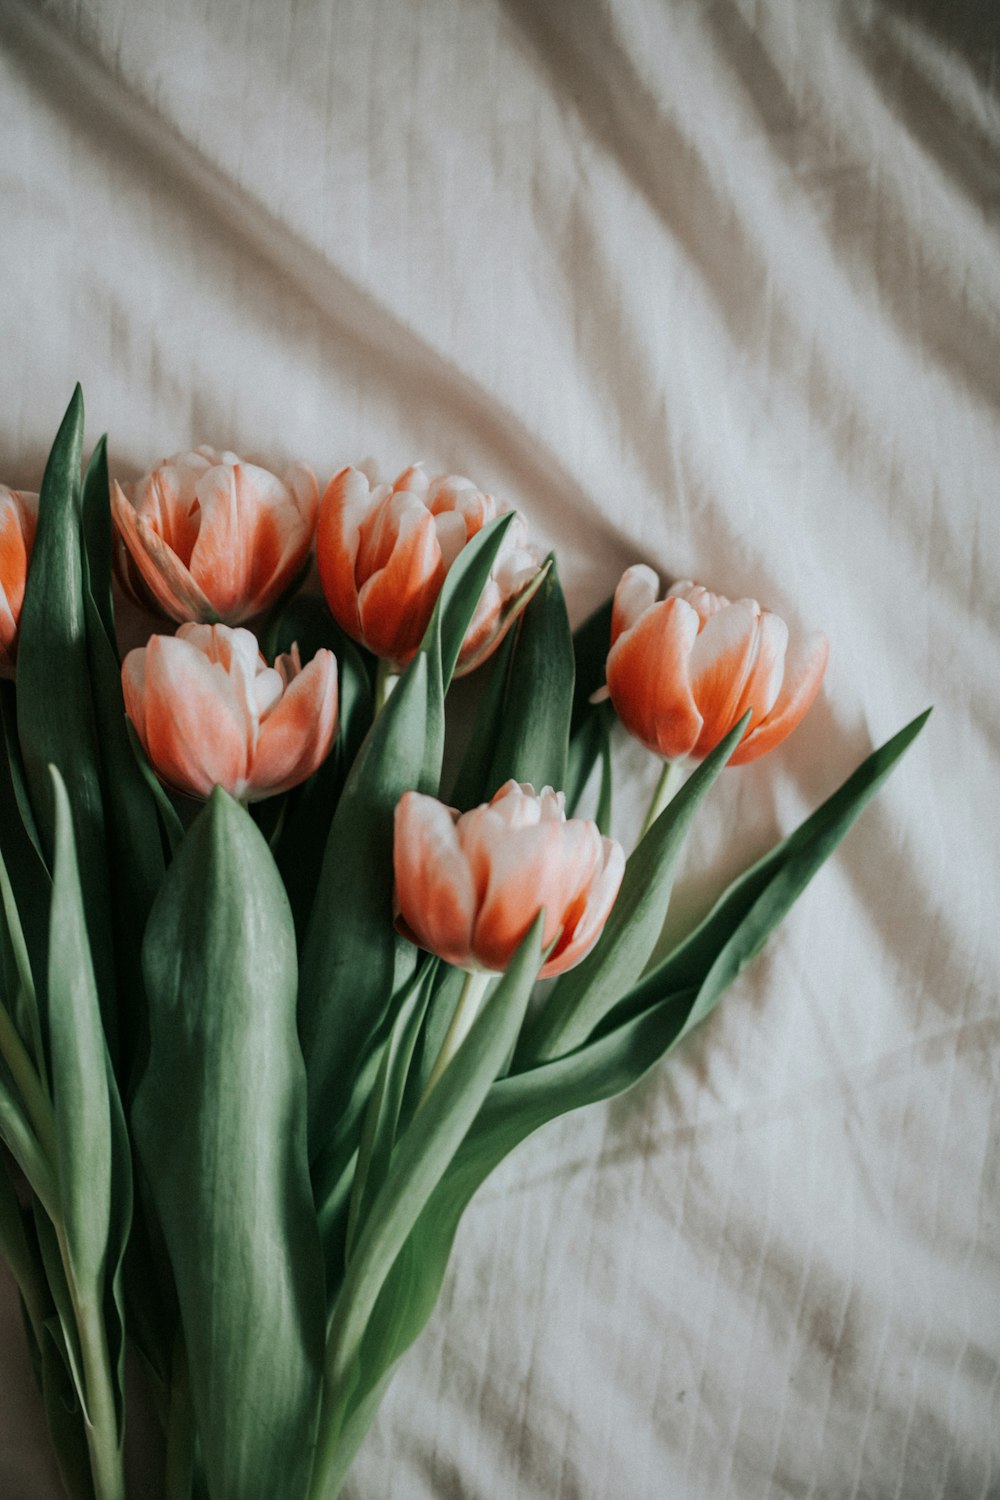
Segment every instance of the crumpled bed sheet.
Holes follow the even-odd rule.
[[[114,0],[5,0],[0,9],[0,172],[2,179],[0,479],[33,489],[74,380],[84,383],[90,443],[108,429],[114,473],[130,478],[169,452],[205,441],[280,463],[302,457],[325,478],[366,455],[467,473],[523,509],[543,543],[554,543],[576,620],[637,560],[779,608],[796,631],[824,627],[833,647],[823,698],[784,748],[724,778],[693,837],[671,922],[680,931],[739,868],[802,818],[868,750],[933,701],[930,727],[769,946],[705,1026],[629,1096],[547,1127],[496,1172],[464,1219],[437,1314],[403,1362],[346,1487],[348,1500],[784,1500],[976,1500],[1000,1493],[998,732],[1000,508],[1000,13],[990,4],[546,0],[368,0],[288,5]],[[0,1494],[13,1500],[52,1500],[59,1492],[5,1271],[0,1334]],[[616,746],[618,833],[633,839],[656,769],[624,736]]]

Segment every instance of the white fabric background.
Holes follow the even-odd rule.
[[[131,476],[177,448],[204,441],[328,474],[365,454],[466,472],[523,508],[543,540],[557,543],[573,616],[580,618],[636,559],[779,607],[796,630],[825,627],[833,650],[824,695],[795,737],[770,758],[726,776],[691,843],[677,926],[928,701],[937,714],[885,791],[713,1019],[631,1096],[548,1127],[488,1182],[464,1221],[438,1313],[400,1370],[345,1492],[353,1500],[595,1500],[972,1499],[1000,1493],[997,817],[1000,317],[1000,16],[993,4],[494,0],[304,0],[284,6],[180,0],[0,2],[0,479],[33,488],[74,380],[84,383],[90,443],[108,429],[114,472]],[[58,1495],[6,1277],[0,1355],[0,1494],[18,1500]],[[643,751],[620,745],[619,833],[632,837],[655,771]]]

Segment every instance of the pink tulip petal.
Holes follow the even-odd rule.
[[[403,664],[419,646],[445,577],[433,517],[423,507],[418,511],[409,511],[402,517],[394,547],[385,565],[365,582],[358,595],[358,608],[364,641],[375,654]]]
[[[151,761],[162,779],[178,791],[207,798],[216,784],[238,797],[244,793],[247,775],[248,726],[229,675],[221,665],[210,661],[195,645],[177,637],[153,636],[145,650],[145,713],[142,727],[133,719]]]
[[[516,829],[497,842],[491,852],[488,885],[477,914],[473,938],[473,952],[485,968],[505,969],[541,907],[546,913],[543,947],[557,939],[569,912],[595,874],[601,859],[601,839],[595,825],[577,819],[560,825],[547,820],[533,827]]]
[[[37,509],[37,496],[29,495],[0,486],[0,602],[0,663],[10,666],[16,654],[16,641],[36,523]]]
[[[754,710],[748,734],[770,713],[777,699],[782,684],[788,640],[788,628],[784,621],[772,612],[764,610],[758,619],[753,659],[733,718],[738,721],[748,709]]]
[[[369,477],[361,470],[349,467],[340,471],[329,483],[321,501],[317,525],[317,559],[323,591],[332,614],[339,624],[353,639],[361,640],[361,631],[355,577],[356,562],[360,538],[360,526],[372,503]]]
[[[567,913],[563,933],[539,974],[540,979],[554,977],[565,972],[583,960],[592,949],[600,936],[618,894],[625,870],[625,856],[622,847],[614,840],[605,837],[602,841],[603,862],[592,882],[581,891],[578,905],[572,913]]]
[[[698,633],[699,620],[696,611],[681,599],[669,598],[648,609],[632,627],[620,634],[607,659],[607,685],[616,711],[626,729],[655,753],[671,759],[687,756],[694,747],[702,727],[702,717],[691,690],[688,664]]]
[[[262,720],[256,746],[249,767],[249,800],[254,801],[288,789],[309,777],[329,754],[337,730],[338,690],[336,660],[330,651],[321,649],[284,690],[276,704]],[[255,691],[264,678],[281,676],[271,668],[255,677]]]
[[[825,672],[829,654],[828,640],[821,631],[806,638],[788,653],[780,692],[772,710],[765,720],[744,739],[730,761],[730,765],[747,764],[774,748],[796,728],[816,698]]]
[[[472,874],[456,833],[454,813],[435,799],[410,791],[403,796],[396,808],[394,840],[395,904],[403,924],[418,943],[459,967],[470,962],[476,897]]]
[[[267,471],[254,465],[239,463],[231,467],[219,465],[209,470],[198,482],[198,496],[203,517],[189,568],[220,618],[233,625],[260,612],[271,603],[305,558],[311,539],[311,528],[282,482]]]
[[[659,590],[659,577],[649,566],[639,564],[628,568],[622,576],[616,589],[613,602],[611,633],[611,645],[615,644],[621,634],[635,625],[639,620],[657,601]]]
[[[215,618],[215,610],[188,570],[147,521],[136,513],[117,483],[112,485],[111,502],[113,517],[120,537],[127,548],[131,561],[156,605],[168,616],[176,621],[209,620]]]
[[[710,617],[697,638],[690,656],[690,678],[692,694],[703,719],[702,729],[691,753],[698,758],[705,756],[720,741],[739,718],[738,710],[751,666],[755,658],[759,611],[752,601],[741,600],[729,605]]]

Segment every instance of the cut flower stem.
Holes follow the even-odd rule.
[[[460,996],[440,1050],[420,1100],[420,1106],[424,1103],[440,1079],[449,1063],[466,1037],[478,1014],[487,989],[494,976],[491,971],[468,970]]]
[[[640,835],[640,842],[664,809],[680,789],[686,779],[687,759],[666,760],[647,812]]]

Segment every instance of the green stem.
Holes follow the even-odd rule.
[[[422,1105],[438,1082],[452,1058],[466,1037],[478,1013],[487,988],[494,976],[489,972],[471,970],[466,972],[464,985],[440,1050],[418,1105]]]
[[[126,1500],[122,1449],[119,1441],[117,1417],[105,1324],[100,1309],[81,1299],[74,1279],[69,1249],[62,1225],[56,1225],[56,1234],[80,1341],[86,1414],[85,1431],[96,1500]]]
[[[381,658],[378,664],[375,687],[374,706],[374,717],[378,717],[395,688],[401,674],[395,670],[391,662]]]
[[[658,817],[680,788],[685,779],[685,760],[666,760],[664,765],[640,833],[640,843]]]

